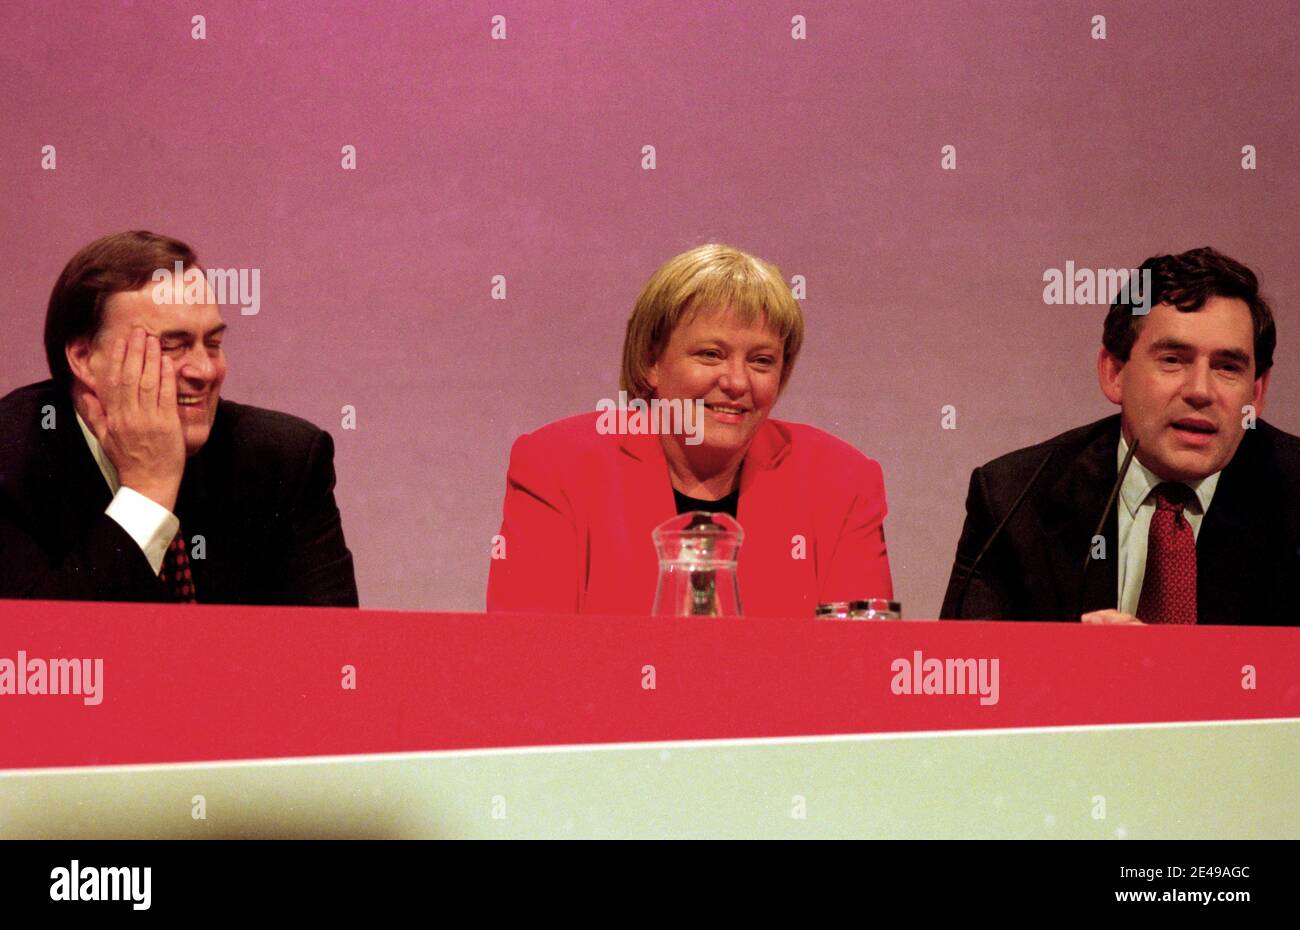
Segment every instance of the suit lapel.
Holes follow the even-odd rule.
[[[624,434],[619,436],[620,489],[618,494],[622,505],[622,522],[611,524],[610,529],[618,534],[614,539],[615,552],[609,554],[618,564],[636,575],[629,577],[629,587],[638,599],[644,599],[646,610],[652,602],[657,582],[658,560],[652,537],[653,529],[677,513],[665,457],[657,435],[634,435]],[[584,577],[583,589],[589,592],[600,587],[599,579]],[[586,571],[591,572],[591,560],[589,556]]]
[[[1049,491],[1043,526],[1048,540],[1046,550],[1058,595],[1060,616],[1072,620],[1089,611],[1116,608],[1118,601],[1118,517],[1113,507],[1108,515],[1102,532],[1105,542],[1105,560],[1089,558],[1094,533],[1117,474],[1116,458],[1119,439],[1119,417],[1114,417],[1104,422],[1104,427],[1079,454],[1073,467],[1067,469]]]
[[[105,511],[112,499],[112,493],[80,429],[70,395],[53,387],[39,402],[55,408],[55,429],[44,430],[39,421],[33,424],[39,446],[45,448],[48,459],[41,472],[43,499],[47,501],[50,518],[46,524],[55,528],[64,547],[70,546],[91,520]],[[225,421],[220,408],[212,436],[202,451],[187,462],[175,510],[187,541],[197,535],[204,535],[205,559],[193,559],[191,565],[200,602],[229,601],[229,593],[223,587],[225,575],[219,567],[230,559],[222,560],[220,550],[230,544],[231,535],[226,529],[229,515],[213,505],[212,458],[224,447]]]
[[[741,470],[739,503],[737,519],[746,534],[741,550],[742,564],[767,564],[759,557],[745,555],[764,545],[775,545],[784,552],[790,535],[776,532],[790,516],[781,502],[788,499],[781,494],[775,468],[789,451],[789,436],[783,428],[769,420],[760,427],[747,453]],[[628,544],[637,555],[643,545],[648,546],[654,528],[676,514],[676,505],[666,459],[659,435],[621,435],[620,451],[626,470],[624,513]]]
[[[790,451],[790,435],[784,427],[769,419],[759,429],[746,455],[740,477],[740,491],[737,518],[744,531],[738,573],[742,591],[742,605],[748,599],[757,603],[775,603],[777,595],[770,589],[789,585],[790,575],[775,571],[774,566],[795,566],[810,567],[815,564],[815,557],[796,564],[790,558],[792,534],[800,532],[815,545],[816,537],[812,527],[802,525],[802,513],[793,512],[792,503],[803,498],[788,491],[788,471],[778,467]]]
[[[78,424],[75,409],[69,395],[62,391],[51,393],[51,401],[55,408],[56,428],[51,430],[55,451],[53,458],[55,464],[49,475],[54,493],[53,497],[68,517],[59,523],[75,536],[95,515],[102,514],[112,500],[112,493]]]
[[[1246,623],[1262,609],[1252,601],[1271,589],[1270,566],[1267,556],[1268,527],[1272,524],[1267,509],[1277,495],[1271,492],[1270,479],[1259,460],[1259,440],[1251,430],[1243,439],[1233,459],[1223,471],[1198,535],[1197,546],[1197,597],[1199,622]]]
[[[215,511],[211,504],[211,487],[207,458],[202,450],[187,462],[178,496],[176,514],[180,522],[180,530],[190,547],[190,565],[197,599],[201,602],[228,602],[228,598],[220,586],[221,574],[217,567],[222,563],[220,549],[230,544],[228,534],[222,533],[214,521]],[[203,536],[201,558],[195,558],[195,536]]]

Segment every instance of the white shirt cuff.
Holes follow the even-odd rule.
[[[123,485],[118,491],[104,512],[122,527],[141,549],[156,575],[160,573],[167,550],[179,529],[179,519],[164,507],[145,496]]]

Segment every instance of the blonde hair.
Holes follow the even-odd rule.
[[[654,392],[647,379],[648,371],[665,348],[673,331],[684,318],[697,312],[729,308],[744,327],[765,324],[783,339],[783,360],[779,388],[784,390],[803,342],[804,326],[801,308],[776,266],[725,244],[711,243],[691,249],[667,261],[651,277],[635,305],[626,327],[619,387],[634,398],[649,399]]]

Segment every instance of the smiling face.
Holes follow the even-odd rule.
[[[1167,303],[1155,306],[1141,324],[1127,363],[1101,349],[1098,361],[1099,382],[1107,398],[1121,406],[1125,438],[1140,441],[1136,457],[1164,480],[1183,481],[1200,479],[1223,469],[1231,460],[1244,436],[1243,407],[1253,404],[1256,414],[1262,414],[1268,375],[1255,378],[1254,333],[1250,311],[1241,299],[1211,296],[1198,311],[1182,312]]]
[[[673,331],[663,351],[650,368],[646,378],[659,399],[703,400],[705,407],[702,443],[694,451],[714,456],[742,456],[775,403],[780,390],[783,361],[783,339],[766,325],[742,326],[732,311],[712,309],[686,315]]]
[[[101,328],[91,344],[87,363],[92,383],[88,385],[93,392],[98,384],[106,384],[113,346],[118,338],[129,339],[135,326],[159,338],[162,354],[171,357],[176,374],[178,407],[188,456],[194,455],[207,441],[215,415],[227,367],[222,345],[225,327],[210,290],[201,304],[184,304],[181,289],[158,284],[159,292],[155,295],[155,285],[151,283],[138,290],[113,294],[106,300]]]

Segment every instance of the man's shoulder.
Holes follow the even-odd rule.
[[[18,387],[0,398],[0,419],[9,423],[26,420],[33,414],[39,415],[44,407],[54,405],[62,396],[51,379]]]
[[[9,475],[41,448],[50,448],[49,442],[55,435],[54,430],[67,426],[76,429],[69,399],[58,390],[53,381],[48,380],[23,386],[10,392],[0,399],[0,469],[0,474]]]
[[[1300,473],[1300,437],[1286,432],[1264,421],[1257,421],[1255,432],[1258,444],[1274,461],[1282,470],[1294,474]]]
[[[1042,442],[1008,452],[982,465],[978,470],[989,480],[1004,478],[1016,479],[1038,468],[1049,456],[1053,471],[1059,472],[1071,465],[1083,451],[1100,442],[1118,444],[1120,417],[1116,414],[1064,432]]]
[[[1044,441],[1008,452],[982,465],[974,471],[972,482],[979,485],[996,508],[1009,507],[1031,483],[1044,492],[1051,488],[1069,487],[1072,482],[1083,481],[1090,487],[1099,481],[1105,483],[1105,474],[1114,475],[1120,432],[1120,416],[1116,414],[1066,431]]]
[[[308,453],[317,442],[329,438],[329,433],[303,418],[280,411],[232,401],[222,398],[219,403],[210,443],[228,446],[239,453],[295,459]]]
[[[1232,475],[1232,481],[1273,502],[1271,508],[1275,519],[1285,521],[1300,531],[1300,437],[1286,432],[1260,419],[1243,440],[1232,463],[1225,469],[1224,476]]]

